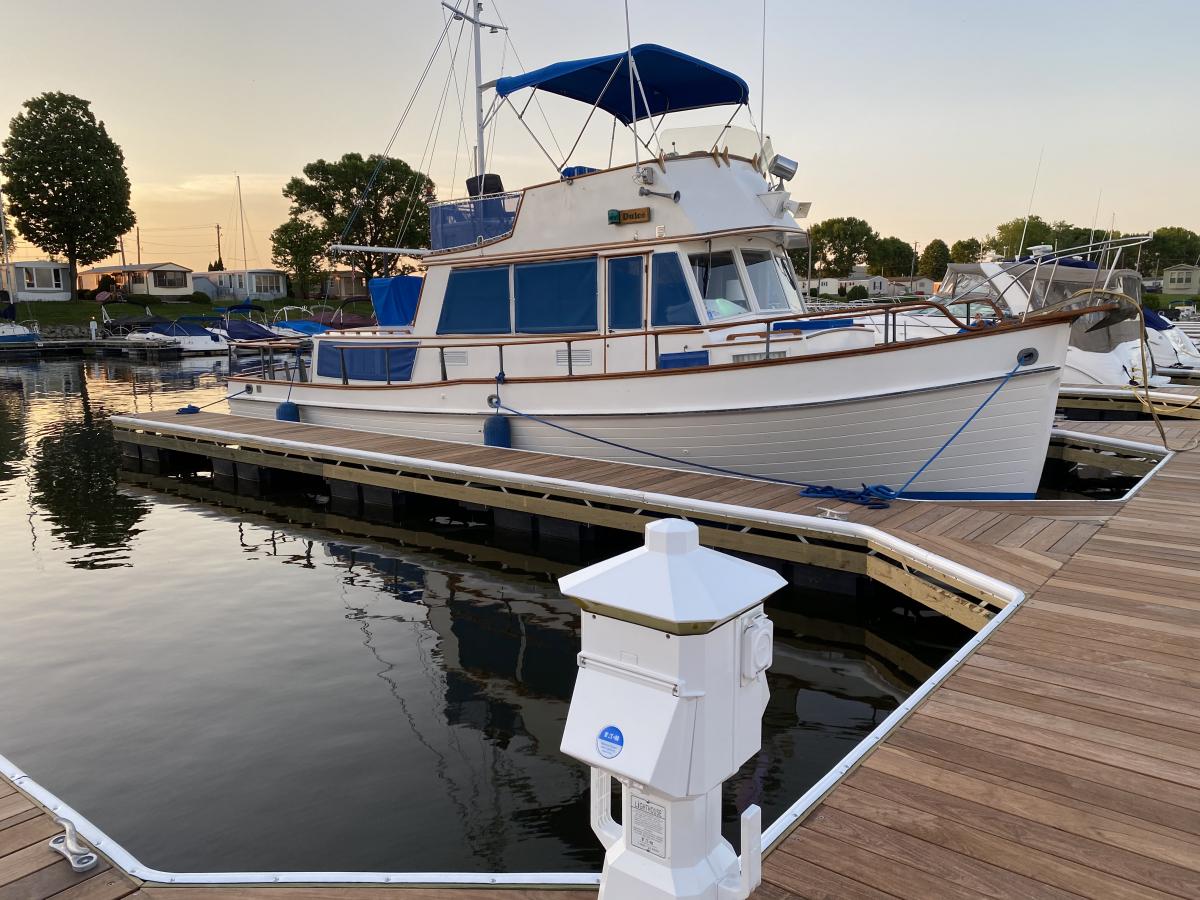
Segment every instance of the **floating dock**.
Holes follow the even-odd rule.
[[[151,362],[178,359],[184,356],[179,343],[133,343],[115,338],[104,338],[90,339],[79,339],[44,340],[24,342],[7,342],[0,345],[0,360],[40,358],[66,358],[88,356],[120,355]]]
[[[1200,897],[1200,565],[1191,536],[1200,528],[1200,452],[1166,452],[1153,422],[1070,422],[1057,433],[1051,455],[1070,462],[1104,457],[1114,469],[1141,479],[1124,500],[899,502],[882,511],[799,497],[793,488],[734,478],[205,413],[117,417],[112,424],[129,462],[149,470],[212,471],[250,489],[280,470],[316,476],[361,503],[391,506],[414,494],[490,507],[504,527],[567,537],[589,524],[638,531],[652,518],[681,515],[697,522],[711,546],[864,576],[886,584],[976,630],[976,636],[768,830],[760,900],[800,897]],[[514,899],[594,896],[584,877],[476,876],[461,886],[400,885],[420,876],[349,873],[166,873],[148,868],[62,801],[0,759],[0,897],[112,898],[190,893],[214,900],[267,893],[318,900],[394,892],[413,900],[479,900],[503,885]],[[111,868],[76,876],[45,842],[55,831],[38,802],[72,817]],[[1200,421],[1163,422],[1171,446],[1200,445]]]

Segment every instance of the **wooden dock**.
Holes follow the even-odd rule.
[[[894,504],[886,511],[833,505],[836,512],[1024,590],[1028,598],[985,636],[973,653],[821,797],[768,853],[758,900],[798,897],[849,898],[1074,897],[1135,898],[1200,897],[1200,562],[1192,535],[1200,530],[1200,450],[1176,453],[1129,500]],[[782,524],[773,513],[815,514],[830,503],[797,497],[794,489],[744,480],[631,466],[201,413],[116,419],[118,441],[247,466],[275,467],[391,489],[423,492],[517,512],[636,530],[655,516],[683,514],[702,522],[706,543],[865,574],[898,588],[978,629],[1008,604],[914,552]],[[374,886],[164,886],[142,883],[111,868],[87,878],[73,875],[44,844],[53,827],[28,798],[3,782],[0,792],[0,873],[0,897],[110,898],[192,893],[204,900],[240,900],[266,891],[311,900],[401,892],[406,900],[476,900],[496,893],[488,888],[439,889]],[[1158,432],[1150,422],[1079,422],[1067,427],[1102,438],[1154,443]],[[1180,420],[1164,424],[1173,446],[1200,444],[1200,422]],[[595,485],[596,490],[516,486],[516,473]],[[531,899],[565,896],[562,890],[516,889],[503,896]],[[605,488],[655,492],[642,507]],[[1127,450],[1122,465],[1148,467],[1153,461]],[[469,477],[453,476],[438,463],[475,467]],[[205,439],[182,425],[226,434]],[[382,460],[388,456],[414,460],[402,466]]]

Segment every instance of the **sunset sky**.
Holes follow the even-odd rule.
[[[792,195],[814,202],[811,221],[846,215],[863,217],[882,233],[922,242],[984,235],[997,223],[1026,213],[1039,156],[1043,158],[1033,211],[1090,225],[1100,196],[1099,222],[1130,232],[1175,224],[1200,230],[1198,71],[1193,46],[1200,24],[1197,0],[1015,0],[993,5],[945,0],[767,0],[765,125],[777,151],[800,161]],[[216,255],[215,223],[222,224],[225,265],[241,266],[243,251],[236,221],[235,172],[242,176],[249,265],[270,265],[269,233],[288,213],[280,187],[312,159],[382,151],[443,28],[445,11],[436,0],[239,0],[0,0],[0,24],[6,36],[0,55],[0,137],[25,98],[52,89],[85,96],[125,152],[141,234],[142,258],[204,268]],[[626,45],[621,0],[485,0],[484,17],[506,21],[512,36],[484,35],[485,80],[560,60],[616,52]],[[750,83],[755,117],[760,105],[762,0],[734,4],[705,0],[630,0],[633,41],[665,44],[738,72]],[[458,104],[470,38],[454,23],[392,153],[417,166],[431,135],[444,88],[447,100],[429,171],[442,198],[460,194],[470,164]],[[497,128],[491,166],[511,189],[553,177],[554,169],[510,113]],[[588,107],[549,97],[543,107],[564,150],[587,117]],[[593,121],[571,163],[606,164],[612,122],[600,114]],[[724,111],[682,116],[682,124],[725,121]],[[619,131],[615,162],[629,158],[631,138]],[[531,107],[532,124],[553,151],[545,120]],[[15,258],[39,258],[41,252],[21,242]],[[455,81],[446,76],[456,46]],[[131,235],[125,255],[136,258]]]

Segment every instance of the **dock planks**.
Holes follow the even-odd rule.
[[[767,855],[756,900],[803,898],[1077,897],[1154,898],[1200,896],[1200,562],[1192,536],[1200,530],[1200,452],[1176,454],[1134,498],[1124,502],[898,503],[885,511],[807,500],[773,485],[594,461],[567,464],[559,457],[319,428],[322,442],[558,477],[807,514],[827,506],[1022,588],[1031,596],[960,667],[823,798],[822,802]],[[268,893],[306,900],[338,900],[400,894],[404,900],[481,900],[494,890],[364,886],[288,887],[144,885],[112,869],[77,877],[44,844],[54,827],[38,805],[0,780],[0,899],[54,897],[83,900],[248,900]],[[1071,429],[1153,443],[1158,435],[1151,422],[1071,423]],[[249,436],[313,440],[312,426],[238,419]],[[1200,443],[1200,422],[1164,422],[1172,444]],[[594,891],[505,890],[513,900],[593,897]],[[228,428],[230,417],[205,414],[187,417],[188,424]]]

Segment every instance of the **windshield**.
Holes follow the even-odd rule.
[[[742,249],[741,253],[748,277],[760,310],[765,312],[782,311],[803,312],[803,307],[787,266],[783,259],[767,251]]]
[[[744,314],[751,311],[750,301],[741,282],[732,251],[713,252],[689,255],[689,261],[709,319],[715,319]]]

